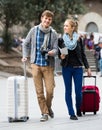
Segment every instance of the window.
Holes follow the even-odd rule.
[[[98,28],[96,24],[93,22],[89,22],[91,23],[87,24],[86,28],[86,32],[98,32]]]

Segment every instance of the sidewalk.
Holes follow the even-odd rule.
[[[67,110],[64,98],[64,87],[63,80],[62,76],[55,76],[55,80],[56,84],[54,96],[53,103],[53,109],[55,114],[55,118],[54,119],[48,118],[50,119],[46,122],[40,122],[39,120],[41,116],[40,114],[40,110],[38,106],[36,95],[34,87],[32,78],[28,78],[29,90],[29,117],[30,119],[26,122],[8,123],[7,114],[7,88],[6,90],[7,77],[5,76],[0,76],[0,130],[19,130],[17,129],[26,130],[65,130],[102,130],[102,100],[100,103],[100,109],[95,116],[93,113],[87,113],[81,117],[76,121],[70,120],[68,114],[67,115]],[[100,93],[101,99],[102,97],[102,77],[99,77],[99,74],[97,74],[97,86],[99,87]],[[91,82],[93,80],[91,79],[87,82]],[[96,73],[93,73],[93,75],[96,75]],[[74,97],[74,92],[73,95]]]

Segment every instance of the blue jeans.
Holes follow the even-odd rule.
[[[102,76],[102,57],[99,62],[100,64],[100,70]]]
[[[62,73],[64,81],[65,87],[65,99],[67,106],[69,114],[70,115],[75,115],[74,109],[73,108],[72,93],[72,78],[73,78],[75,89],[75,96],[76,106],[76,110],[79,110],[81,105],[82,97],[82,85],[83,71],[82,67],[78,68],[70,67],[62,67]]]

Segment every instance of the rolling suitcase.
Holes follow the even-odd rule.
[[[84,115],[86,111],[87,112],[94,112],[95,115],[96,113],[99,109],[100,98],[98,86],[97,88],[96,83],[96,76],[90,76],[92,77],[84,76],[83,79],[82,94],[82,101],[81,110],[83,113]],[[95,82],[95,84],[93,85],[85,85],[85,78],[94,78]]]
[[[24,76],[14,76],[8,77],[7,81],[8,95],[8,121],[11,122],[16,122],[21,121],[25,122],[29,119],[28,114],[28,82],[26,76],[26,66],[24,62]]]

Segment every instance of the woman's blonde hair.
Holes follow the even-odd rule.
[[[69,22],[69,23],[73,29],[74,26],[74,31],[77,32],[78,30],[78,25],[77,21],[76,21],[72,19],[66,19],[65,22]]]
[[[67,22],[72,26],[70,27],[75,27],[75,21],[72,19],[66,19],[65,22]]]
[[[74,31],[77,32],[78,32],[78,23],[79,22],[75,21],[75,27]]]

